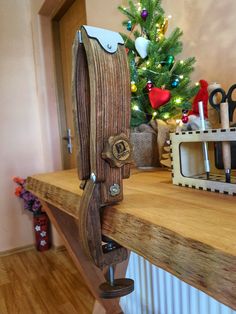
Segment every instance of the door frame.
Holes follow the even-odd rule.
[[[39,4],[31,8],[32,20],[32,33],[33,43],[36,74],[36,80],[38,95],[39,106],[40,108],[39,113],[43,131],[42,138],[43,151],[49,156],[51,160],[50,164],[45,167],[46,171],[50,171],[67,168],[67,162],[63,152],[63,148],[67,144],[62,139],[65,135],[62,130],[66,130],[66,121],[62,79],[62,72],[60,50],[58,38],[59,38],[59,20],[75,0],[37,0]],[[47,125],[45,130],[45,124]]]

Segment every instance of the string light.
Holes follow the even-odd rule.
[[[179,78],[182,79],[185,77],[183,75],[179,75]]]
[[[180,64],[184,64],[184,61],[182,60],[181,59]]]
[[[163,118],[166,120],[170,118],[170,114],[167,112],[163,114]]]
[[[139,13],[140,11],[141,13],[142,8],[140,3],[141,2],[137,3]]]
[[[134,105],[133,108],[133,110],[138,111],[140,111],[139,107],[136,105]]]
[[[157,112],[153,112],[152,116],[155,117],[157,116]]]
[[[195,85],[198,86],[200,85],[199,82],[196,82]]]
[[[180,104],[182,100],[182,98],[178,97],[176,97],[174,101],[176,104]]]
[[[168,15],[168,19],[172,19],[172,15]]]

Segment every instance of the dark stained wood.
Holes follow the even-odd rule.
[[[77,31],[75,38],[73,46],[73,54],[72,61],[73,59],[72,72],[73,77],[72,80],[72,85],[73,107],[74,114],[75,136],[77,143],[77,151],[78,149],[77,158],[78,172],[80,180],[85,180],[89,179],[91,173],[90,166],[90,97],[89,80],[89,76],[87,60],[84,45],[79,42],[78,32]]]
[[[117,51],[111,54],[104,49],[96,38],[89,36],[85,27],[76,33],[74,44],[73,55],[73,102],[75,118],[75,127],[78,144],[78,169],[80,179],[87,180],[81,200],[78,214],[79,240],[85,254],[102,270],[106,265],[119,263],[127,258],[127,250],[123,248],[113,249],[107,252],[103,252],[100,216],[100,207],[123,200],[123,173],[127,177],[128,165],[123,172],[122,166],[127,165],[131,162],[131,147],[129,143],[130,101],[129,76],[129,69],[124,45],[118,45]],[[117,297],[121,293],[117,291]],[[127,290],[125,285],[123,291]]]
[[[117,51],[112,54],[104,50],[96,39],[89,38],[84,28],[81,29],[82,38],[86,53],[88,62],[88,67],[90,83],[90,158],[91,172],[96,175],[96,181],[101,183],[101,202],[103,205],[117,202],[122,200],[122,180],[123,171],[118,168],[111,168],[109,164],[102,158],[102,154],[105,144],[111,136],[115,136],[123,132],[128,138],[130,125],[130,87],[129,68],[127,62],[127,57],[124,45],[118,45]],[[110,196],[110,187],[115,183],[120,185],[121,193],[115,196]]]

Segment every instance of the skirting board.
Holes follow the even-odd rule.
[[[170,136],[171,143],[170,144],[170,150],[172,166],[172,180],[173,184],[188,187],[225,194],[236,195],[236,172],[234,169],[231,173],[231,183],[226,183],[225,181],[224,170],[218,169],[215,167],[214,148],[214,142],[236,142],[236,128],[231,128],[229,129],[212,129],[201,131],[202,130],[193,131],[172,133]],[[204,162],[202,150],[202,142],[208,142],[208,149],[210,164],[210,179],[207,181],[204,168]]]

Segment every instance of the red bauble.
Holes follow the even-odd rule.
[[[153,87],[149,93],[149,98],[151,105],[153,109],[157,109],[168,102],[170,100],[171,96],[171,94],[169,90],[166,90],[154,87],[154,89]]]
[[[188,123],[189,118],[188,117],[187,115],[183,115],[181,120],[183,120],[181,121],[185,124]]]
[[[153,83],[150,81],[148,81],[146,85],[146,89],[150,92],[153,87]]]

